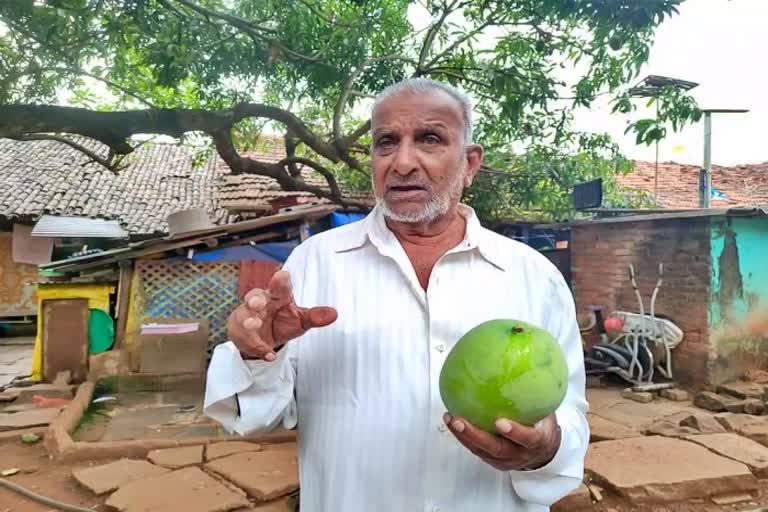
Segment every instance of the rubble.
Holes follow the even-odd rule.
[[[719,394],[731,396],[742,400],[752,398],[762,399],[765,393],[765,385],[747,381],[737,381],[725,384],[724,384],[717,387],[717,393]]]
[[[693,428],[702,433],[708,434],[715,433],[725,433],[726,430],[714,417],[705,415],[691,415],[679,422],[680,426]]]
[[[687,401],[691,398],[687,391],[677,388],[671,388],[669,389],[664,389],[660,391],[660,396],[669,400],[678,402]]]
[[[703,409],[715,412],[722,412],[727,410],[727,404],[731,404],[737,400],[708,391],[704,391],[697,394],[694,399],[694,405]]]
[[[641,403],[648,403],[653,401],[653,394],[649,392],[638,392],[634,391],[630,388],[622,390],[621,395],[622,397]]]

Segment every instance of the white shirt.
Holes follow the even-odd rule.
[[[415,512],[479,512],[542,511],[580,485],[589,436],[582,349],[572,296],[561,274],[544,256],[529,247],[483,228],[470,207],[461,207],[468,224],[464,241],[437,261],[424,292],[406,254],[377,209],[361,221],[315,235],[295,249],[284,266],[291,276],[298,306],[334,306],[339,312],[335,324],[310,331],[281,349],[275,362],[243,361],[231,341],[216,347],[209,369],[204,408],[206,414],[223,424],[229,431],[245,435],[298,426],[301,512]],[[441,365],[452,346],[470,327],[493,318],[513,318],[539,325],[558,337],[570,370],[567,395],[556,415],[562,430],[562,443],[554,459],[540,470],[502,472],[486,464],[461,445],[444,425],[442,415],[446,412],[438,387]],[[236,393],[241,407],[237,415]]]

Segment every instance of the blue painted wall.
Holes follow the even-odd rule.
[[[711,221],[711,252],[712,270],[711,293],[709,299],[709,314],[710,342],[715,382],[739,377],[747,369],[768,369],[768,347],[765,339],[755,338],[746,331],[745,320],[750,312],[768,307],[768,219],[760,217],[722,217]]]

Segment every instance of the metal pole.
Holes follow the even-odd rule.
[[[706,181],[703,193],[704,193],[702,204],[705,209],[710,207],[711,188],[712,184],[711,175],[711,142],[712,120],[712,116],[711,112],[705,112],[704,128],[705,132],[704,143],[704,163],[705,179]]]
[[[656,140],[655,149],[656,154],[655,157],[655,162],[654,185],[654,199],[658,204],[658,175],[659,153],[659,142],[660,141]],[[659,103],[657,98],[656,105],[656,119],[658,123],[659,111]]]

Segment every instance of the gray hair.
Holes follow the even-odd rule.
[[[472,116],[472,106],[468,97],[457,89],[449,84],[422,77],[417,78],[409,78],[389,86],[384,89],[376,96],[373,107],[373,112],[377,109],[381,102],[388,98],[404,93],[428,94],[437,91],[441,91],[445,93],[457,103],[462,113],[465,126],[464,129],[464,140],[465,144],[472,144],[472,129],[473,125]]]

